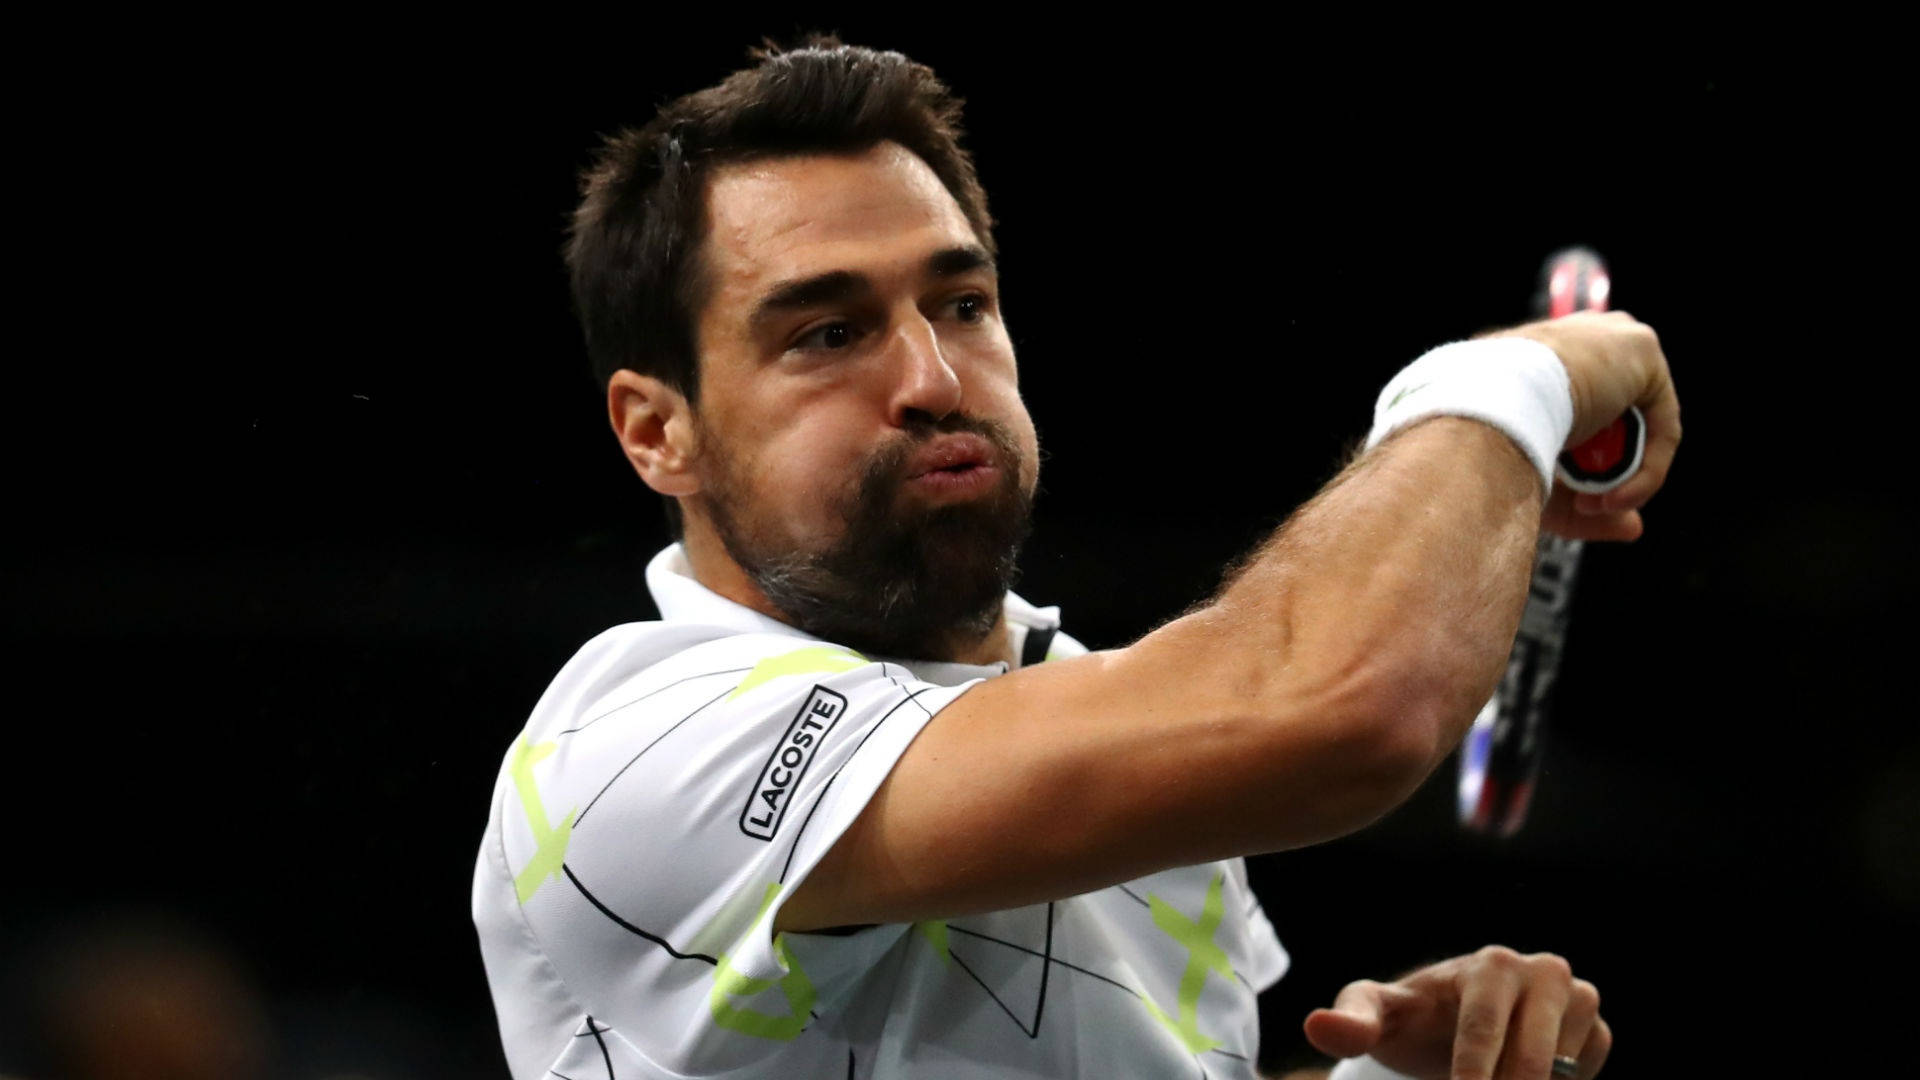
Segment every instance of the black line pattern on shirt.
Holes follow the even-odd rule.
[[[949,923],[949,929],[1041,958],[1043,962],[1040,986],[1031,1028],[1023,1022],[963,958],[949,947],[948,954],[1029,1038],[1037,1040],[1043,1015],[1051,967],[1056,964],[1114,986],[1138,998],[1139,992],[1115,980],[1051,955],[1055,903],[1048,903],[1044,951],[1039,951]],[[570,882],[598,911],[624,929],[654,943],[677,959],[700,960],[717,967],[718,959],[707,954],[682,952],[662,937],[642,929],[616,914],[588,890],[568,865],[561,865]],[[575,821],[576,825],[628,768],[674,730],[718,701],[730,688],[683,717],[631,758],[592,799]],[[886,671],[887,664],[882,664],[882,674],[907,696],[888,711],[865,734],[849,756],[849,762],[883,723],[908,702],[912,702],[931,718],[934,714],[916,699],[934,686],[910,692]],[[745,667],[686,676],[559,734],[576,733],[594,723],[671,687],[696,679],[751,670]],[[796,833],[779,880],[784,884],[801,837],[844,764],[828,780]],[[609,1080],[615,1080],[610,1054],[601,1033],[610,1028],[595,1028],[591,1015],[587,1017],[588,1031],[577,1033],[575,1037],[593,1036],[601,1049]],[[1124,885],[1116,887],[1144,908],[1152,905]],[[1207,1051],[1246,1062],[1249,1057],[1216,1047]],[[854,1049],[849,1045],[848,1078],[853,1080],[856,1065]],[[1234,975],[1252,991],[1251,984],[1235,969]],[[1197,1055],[1195,1059],[1204,1080],[1207,1071]],[[1254,897],[1246,913],[1258,908],[1258,898]],[[566,1080],[573,1080],[550,1068],[549,1073]],[[810,1018],[818,1022],[818,1013],[809,1009]]]
[[[1046,998],[1048,983],[1052,964],[1043,961],[1038,1004],[1037,1002],[1034,1021],[1034,1032],[1037,1037]],[[1046,961],[1051,959],[1051,946],[1053,938],[1054,903],[1048,902],[1046,917],[1046,931],[1044,947]]]
[[[679,959],[700,960],[717,967],[719,960],[706,954],[682,952],[674,947],[662,937],[638,927],[616,914],[589,891],[569,867],[563,863],[562,869],[575,888],[600,912],[621,927],[660,946],[672,956]],[[816,1011],[809,1009],[809,1015],[814,1022],[821,1019]],[[610,1026],[592,1033],[599,1039],[599,1031],[610,1030]],[[610,1057],[608,1057],[609,1078],[612,1078]],[[601,1050],[606,1054],[606,1046],[602,1039]],[[591,1016],[587,1018],[591,1025]]]
[[[561,868],[570,882],[591,905],[607,918],[628,931],[637,935],[658,945],[674,957],[680,959],[699,960],[718,967],[718,959],[707,954],[684,952],[676,948],[663,937],[636,926],[613,911],[597,898],[584,884],[570,866],[563,862]],[[883,723],[909,701],[933,687],[928,687],[913,693],[894,706],[869,729],[854,749],[854,755]],[[804,832],[807,822],[811,820],[813,809],[817,809],[818,799],[799,829],[795,831],[794,846],[790,850],[787,863],[782,872],[781,879],[783,883],[788,869],[790,869],[793,853],[797,848],[800,834]],[[717,696],[674,725],[676,727],[720,699]],[[834,774],[822,788],[822,797],[841,771],[837,769]],[[640,755],[636,755],[634,759],[629,761],[622,769],[622,773],[636,761]],[[643,754],[658,742],[657,738],[639,753]],[[575,821],[576,826],[586,816],[584,809]],[[1049,905],[1049,941],[1051,934],[1051,905]],[[607,787],[603,787],[601,794],[611,787],[613,780],[609,780]],[[810,1014],[815,1021],[819,1020],[818,1015],[810,1010]],[[1044,1003],[1044,973],[1042,990]],[[600,796],[596,795],[594,801],[597,802]],[[615,774],[614,780],[618,779],[619,774]],[[854,757],[850,753],[849,762]],[[590,801],[588,809],[592,806]],[[665,733],[659,738],[664,738]]]
[[[825,799],[827,794],[838,775],[837,769],[835,774],[827,779],[826,784],[822,786],[820,794],[810,807],[801,824],[795,832],[787,857],[778,880],[784,885],[798,847],[799,836],[804,832],[814,813]]]
[[[561,868],[571,883],[601,913],[621,927],[660,946],[675,958],[700,960],[717,967],[719,961],[714,957],[705,954],[683,952],[675,948],[662,937],[642,929],[624,919],[610,909],[588,890],[567,864],[563,863]]]
[[[1047,914],[1047,930],[1042,952],[951,923],[948,929],[1040,958],[1043,962],[1041,981],[1032,1027],[1025,1024],[979,975],[949,945],[948,954],[961,969],[967,973],[1030,1039],[1037,1039],[1046,998],[1051,966],[1058,965],[1116,987],[1137,998],[1142,997],[1138,991],[1111,978],[1051,955],[1055,903],[1049,902]],[[571,883],[598,911],[624,929],[658,945],[675,958],[702,961],[717,967],[718,959],[707,954],[682,952],[661,937],[632,924],[611,910],[587,889],[570,867],[563,863],[561,868]],[[600,1028],[575,1035],[580,1038],[591,1032],[599,1042],[612,1080],[612,1067],[606,1046],[599,1033],[610,1028]],[[1245,1062],[1251,1060],[1248,1056],[1216,1047],[1207,1051]],[[849,1046],[849,1076],[853,1075],[853,1048]],[[809,1010],[810,1018],[817,1022],[819,1018],[817,1011]],[[587,1021],[590,1029],[594,1021],[588,1016]],[[565,1080],[573,1080],[555,1072]]]
[[[893,707],[869,728],[849,754],[847,758],[822,787],[821,794],[810,808],[800,827],[794,833],[786,865],[784,866],[779,880],[783,884],[802,835],[828,789],[848,764],[856,758],[858,753],[868,739],[903,706],[934,687],[929,686],[913,692]]]
[[[1075,963],[1070,963],[1052,954],[1052,948],[1044,953],[1039,953],[1022,945],[1017,945],[1012,942],[1006,942],[990,934],[982,934],[977,930],[969,930],[964,926],[957,926],[948,921],[947,928],[958,934],[965,934],[970,938],[978,938],[984,942],[992,942],[996,945],[1005,945],[1010,949],[1015,949],[1032,957],[1040,957],[1044,960],[1069,970],[1075,970],[1092,978],[1096,978],[1109,986],[1115,986],[1136,997],[1140,997],[1140,991],[1114,978],[1110,978],[1093,970],[1084,969]],[[1251,1061],[1242,1053],[1234,1053],[1229,1049],[1220,1049],[1214,1046],[1208,1053],[1218,1053],[1224,1057],[1232,1057],[1241,1061]],[[1242,974],[1235,969],[1235,977],[1250,990],[1255,987],[1248,983]],[[999,1009],[1007,1009],[1003,1002]],[[952,949],[948,948],[948,955],[952,955]],[[973,976],[976,983],[980,976]],[[1008,1011],[1008,1017],[1012,1017],[1012,1011]],[[972,970],[968,970],[968,974],[973,974]],[[1053,928],[1048,928],[1049,933]],[[993,994],[990,989],[988,994]],[[998,1002],[998,997],[994,1000]]]
[[[551,1075],[562,1078],[560,1080],[573,1080],[573,1078],[567,1076],[554,1069],[549,1069],[548,1071]]]
[[[587,814],[612,785],[642,756],[684,723],[718,701],[733,689],[729,687],[679,720],[649,743],[614,774],[575,819],[573,827],[578,828]]]
[[[1052,963],[1094,978],[1124,990],[1137,998],[1140,994],[1132,988],[1118,981],[1067,961],[993,936],[968,929],[949,922],[949,930],[998,944],[1032,956],[1039,957]]]
[[[660,946],[672,956],[679,959],[700,960],[717,967],[718,959],[707,954],[683,952],[675,948],[662,937],[640,928],[616,914],[589,891],[569,867],[563,863],[562,868],[568,878],[576,888],[597,910],[623,928]],[[591,1031],[597,1039],[600,1031],[611,1030],[610,1026]],[[819,1017],[816,1011],[809,1010],[810,1017],[817,1021]],[[581,1032],[574,1037],[583,1037],[590,1032]],[[606,1048],[603,1040],[601,1046],[604,1054]],[[590,1015],[587,1023],[593,1023]],[[611,1066],[609,1057],[609,1068],[611,1077]]]
[[[886,673],[887,663],[883,662],[881,663],[883,675],[896,685],[899,689],[906,693],[906,687],[898,679]],[[935,715],[922,704],[916,701],[915,703],[930,719]],[[900,669],[909,676],[912,676],[912,672],[904,667]],[[926,687],[919,691],[914,692],[915,697],[920,693],[933,687]]]
[[[1043,953],[1038,954],[1043,961],[1037,1002],[1031,1027],[1024,1023],[994,991],[990,985],[975,972],[949,944],[947,955],[976,982],[1029,1039],[1037,1039],[1043,1014],[1052,962],[1051,950],[1055,903],[1048,902],[1046,916],[1046,933]],[[1011,946],[1023,952],[1032,954],[1032,950]],[[973,936],[985,938],[985,934]]]
[[[607,1069],[607,1080],[616,1080],[609,1051],[599,1028],[594,1028],[592,1016],[587,1015],[587,1024],[591,1033],[597,1042]]]
[[[993,991],[989,985],[966,963],[961,955],[949,947],[948,956],[980,986],[1010,1018],[1020,1030],[1031,1038],[1037,1037],[1037,1032],[1028,1031],[1025,1025]]]
[[[752,670],[750,666],[685,676],[664,685],[588,720],[576,727],[562,730],[555,736],[579,732],[599,721],[640,703],[657,694],[692,680],[726,674],[735,674]]]

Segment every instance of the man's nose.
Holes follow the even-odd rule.
[[[897,329],[891,345],[890,365],[895,375],[888,419],[896,426],[906,427],[912,412],[925,413],[938,420],[959,409],[963,389],[958,375],[945,358],[935,328],[925,317],[916,314]]]

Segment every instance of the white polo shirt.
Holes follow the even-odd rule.
[[[590,640],[560,671],[504,758],[477,862],[472,910],[510,1067],[516,1079],[619,1080],[716,1075],[743,1078],[1251,1077],[1258,1044],[1257,992],[1281,978],[1289,962],[1236,859],[1174,870],[1052,903],[948,920],[871,927],[845,935],[770,932],[779,907],[855,818],[924,723],[970,687],[1009,668],[859,656],[722,598],[695,581],[679,544],[652,559],[646,578],[663,620],[620,625]],[[1035,608],[1010,591],[1004,603],[1016,656],[1050,636],[1049,658],[1087,651],[1058,630],[1058,608]]]

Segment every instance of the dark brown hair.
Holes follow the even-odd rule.
[[[582,177],[582,200],[574,216],[565,253],[573,295],[596,382],[603,390],[614,372],[624,368],[658,377],[697,403],[699,391],[697,316],[706,299],[700,254],[706,231],[705,181],[716,166],[772,157],[821,153],[858,153],[886,140],[898,143],[925,161],[959,205],[986,251],[995,252],[986,200],[969,154],[959,146],[961,103],[928,68],[900,54],[845,45],[830,35],[812,35],[799,47],[785,51],[770,41],[748,53],[757,65],[736,72],[718,85],[671,101],[646,126],[609,136]]]

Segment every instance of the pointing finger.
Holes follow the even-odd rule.
[[[1335,1057],[1356,1057],[1368,1052],[1391,1026],[1395,1008],[1419,996],[1408,989],[1361,979],[1344,987],[1332,1007],[1314,1010],[1307,1018],[1304,1029],[1310,1043],[1323,1052]]]

